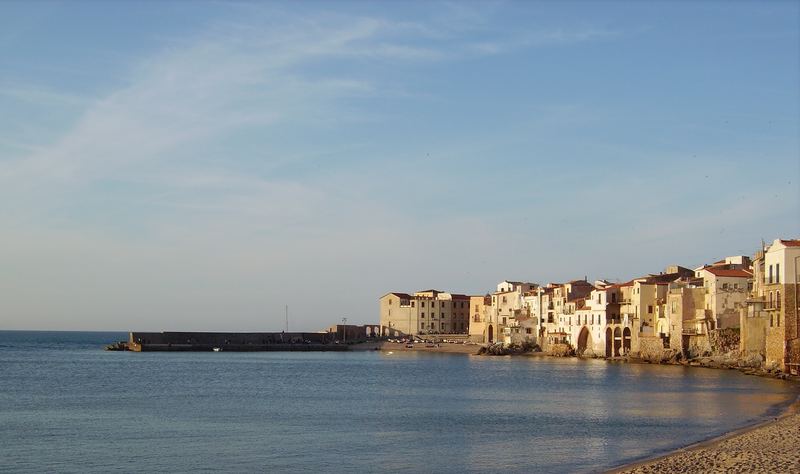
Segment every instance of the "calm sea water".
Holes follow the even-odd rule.
[[[102,351],[103,344],[126,338],[123,333],[0,332],[0,470],[39,472],[132,471],[453,472],[474,471],[553,472],[597,471],[698,441],[775,414],[776,405],[795,395],[795,387],[784,382],[744,376],[737,372],[543,358],[496,358],[424,353],[134,353]]]

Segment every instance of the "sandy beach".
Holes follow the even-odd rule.
[[[610,471],[614,473],[633,473],[637,474],[660,473],[800,473],[800,415],[797,401],[783,416],[774,420],[728,434],[724,436],[681,449],[667,455]]]

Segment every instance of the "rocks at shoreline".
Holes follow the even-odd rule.
[[[477,355],[501,356],[512,355],[517,355],[525,353],[537,352],[541,352],[541,347],[537,344],[528,342],[524,342],[520,344],[513,343],[508,345],[500,343],[491,344],[480,348]]]

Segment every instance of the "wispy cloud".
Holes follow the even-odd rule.
[[[559,28],[545,29],[512,34],[507,37],[473,43],[468,46],[468,50],[476,53],[493,55],[498,54],[504,54],[525,48],[576,44],[580,43],[613,39],[622,36],[624,32],[620,30],[616,30],[592,27],[588,28],[582,27],[568,29],[559,26]]]

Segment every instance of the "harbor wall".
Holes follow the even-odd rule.
[[[255,333],[203,332],[129,332],[128,349],[135,351],[211,351],[215,348],[224,351],[311,351],[334,350],[347,350],[347,346],[342,344],[334,344],[335,335],[326,333],[286,332],[259,332]]]

